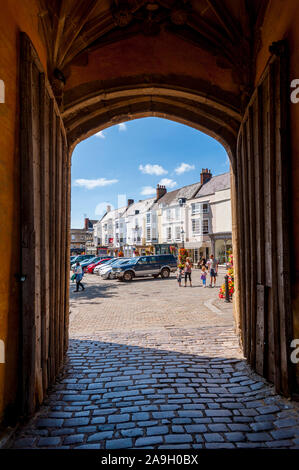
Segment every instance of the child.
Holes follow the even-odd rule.
[[[176,275],[179,286],[180,287],[181,287],[181,283],[182,279],[183,269],[180,267],[179,266],[176,274]]]
[[[206,269],[204,265],[202,265],[201,272],[201,279],[203,283],[203,284],[204,289],[206,287],[206,283],[207,273]]]

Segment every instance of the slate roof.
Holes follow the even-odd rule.
[[[176,190],[168,192],[163,196],[153,205],[153,209],[157,209],[159,205],[159,204],[164,203],[162,204],[168,205],[178,201],[179,197],[180,198],[192,199],[196,193],[200,188],[201,184],[198,182],[193,184],[185,186]]]
[[[149,198],[147,199],[146,199],[135,202],[132,204],[128,206],[124,214],[123,214],[125,217],[133,215],[135,215],[135,210],[139,210],[140,212],[140,214],[145,212],[146,211],[151,207],[154,202],[155,198]]]
[[[195,197],[196,198],[209,195],[221,190],[229,189],[230,187],[230,173],[228,172],[223,174],[212,177],[211,179],[200,188]]]

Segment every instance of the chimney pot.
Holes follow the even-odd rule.
[[[164,197],[164,193],[165,195],[167,191],[165,186],[157,184],[156,195],[156,201],[158,201],[163,195]]]
[[[211,170],[206,169],[202,168],[202,171],[200,175],[200,181],[201,185],[205,184],[207,182],[212,178],[212,175]]]

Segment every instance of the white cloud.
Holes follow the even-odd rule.
[[[100,131],[94,135],[97,137],[103,139],[107,138],[106,137],[103,132],[104,131]]]
[[[179,175],[185,172],[190,171],[195,169],[195,167],[196,166],[185,163],[181,163],[181,165],[175,169],[175,172]]]
[[[163,178],[159,183],[159,184],[167,187],[168,188],[172,188],[176,186],[177,184],[177,182],[171,179],[167,178]]]
[[[79,179],[75,180],[74,185],[75,186],[84,187],[89,190],[93,189],[97,187],[104,187],[118,182],[118,180],[117,179],[113,179],[109,180],[105,178],[100,178],[96,179]]]
[[[127,129],[127,127],[125,123],[122,123],[118,124],[118,127],[119,131],[126,131]]]
[[[106,211],[107,207],[107,205],[109,205],[111,206],[111,210],[114,210],[114,206],[111,203],[107,202],[102,202],[98,204],[95,209],[95,215],[99,215],[99,216],[103,215]]]
[[[229,157],[228,156],[227,154],[225,162],[221,165],[224,167],[229,167],[230,161]]]
[[[166,170],[161,166],[156,164],[155,165],[149,164],[144,165],[146,166],[140,165],[139,164],[139,169],[142,173],[146,174],[155,175],[161,176],[160,175],[166,174],[169,172]]]
[[[152,195],[156,193],[156,189],[154,187],[148,186],[146,186],[142,188],[141,194],[144,195]]]

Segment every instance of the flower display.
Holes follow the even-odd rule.
[[[186,260],[189,255],[187,250],[184,248],[180,248],[179,251],[179,257],[178,255],[179,260],[179,264],[183,265],[184,268],[186,261]]]
[[[228,278],[228,282],[229,294],[231,298],[234,292],[234,275],[233,258],[233,254],[230,254],[229,257],[229,261],[227,264],[227,273],[229,277]],[[223,299],[224,297],[225,299],[225,283],[220,287],[219,294],[219,298]]]

